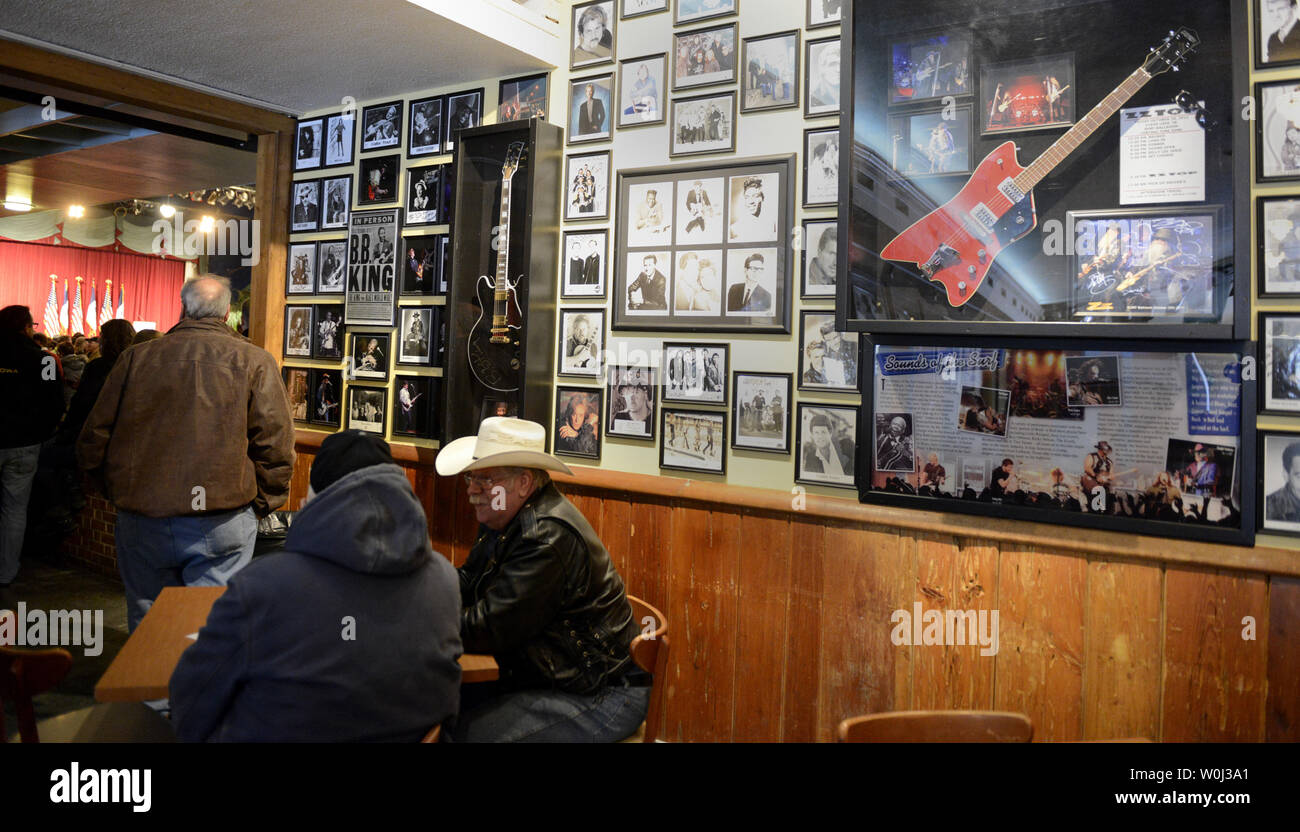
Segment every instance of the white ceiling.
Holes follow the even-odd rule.
[[[550,68],[544,61],[404,0],[128,0],[3,0],[0,4],[0,38],[7,33],[48,45],[199,85],[217,93],[243,98],[289,114],[339,106],[341,97],[349,95],[359,102],[500,75],[521,74]],[[470,6],[482,0],[460,0]]]

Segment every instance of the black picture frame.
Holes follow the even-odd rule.
[[[803,147],[802,204],[804,208],[838,207],[840,178],[839,167],[841,156],[839,145],[840,131],[838,127],[805,129]],[[823,186],[825,182],[835,183],[835,192],[832,198],[825,194]],[[824,140],[814,148],[813,143],[824,136]],[[812,193],[815,186],[819,189],[817,194]]]
[[[793,408],[793,377],[791,373],[775,373],[735,370],[732,374],[731,406],[732,410],[732,424],[731,445],[733,451],[742,450],[784,455],[791,454],[791,416]],[[761,405],[756,405],[756,397],[742,398],[741,378],[775,380],[775,384],[764,385],[770,388],[781,389],[783,384],[784,393],[781,399],[781,412],[779,416],[772,408],[774,399],[769,401],[765,396]],[[781,428],[775,445],[754,444],[755,436],[741,434],[742,429],[752,433],[756,416],[760,433],[765,423],[764,415],[771,415]],[[756,413],[755,406],[767,410],[766,414],[760,411]]]
[[[736,129],[737,125],[736,106],[737,95],[735,90],[671,99],[670,108],[669,157],[673,158],[734,153],[736,149]],[[726,138],[712,138],[709,133],[726,131]],[[695,110],[701,110],[707,105],[713,106],[700,117]],[[689,140],[689,145],[700,144],[700,149],[687,149]]]
[[[835,328],[826,333],[821,332],[827,323],[834,324],[837,320],[833,309],[804,309],[800,313],[797,371],[799,390],[828,394],[844,393],[853,394],[859,390],[863,368],[864,354],[863,349],[866,338],[855,332],[846,332]],[[818,369],[809,350],[816,344],[822,344],[822,368]],[[826,342],[831,334],[839,334],[840,344],[836,347]],[[828,372],[827,361],[839,362],[835,372]],[[815,317],[815,332],[809,330],[809,321]]]
[[[344,295],[346,285],[347,239],[323,240],[317,243],[317,268],[316,295]]]
[[[861,414],[858,407],[819,402],[799,401],[795,416],[795,441],[793,446],[796,483],[835,488],[854,489],[858,455],[857,439],[861,434]],[[830,450],[839,450],[834,458],[830,457],[824,462],[818,459],[818,450],[816,444],[816,428],[821,425],[810,425],[808,441],[809,445],[805,448],[804,413],[810,413],[809,423],[819,415],[830,421],[832,415],[840,419],[851,420],[854,437],[853,453],[846,453],[844,443],[847,437],[834,435],[841,431],[842,426],[835,422],[825,427],[831,434],[826,453]],[[836,457],[843,471],[845,458],[848,462],[847,481],[832,479],[824,469]],[[822,467],[822,471],[808,470],[814,465]],[[812,474],[823,474],[820,479]]]
[[[443,272],[448,240],[446,233],[434,234],[404,234],[401,259],[403,272],[398,297],[429,297],[445,293]]]
[[[618,110],[613,72],[571,79],[569,85],[566,138],[569,146],[608,141],[613,138],[615,115]],[[599,124],[604,128],[599,130],[583,130],[591,124],[582,111],[585,100],[579,93],[585,94],[585,89],[589,84],[593,89],[593,101],[599,108],[596,112],[600,117]],[[605,97],[601,98],[602,91]]]
[[[314,304],[313,309],[312,332],[311,338],[313,358],[338,362],[342,360],[345,335],[343,320],[344,316],[344,303],[331,303],[329,304]],[[329,320],[329,315],[333,315],[333,321]],[[327,325],[333,323],[333,328]]]
[[[318,243],[314,242],[289,243],[286,259],[286,272],[285,293],[288,298],[298,295],[311,295],[316,292],[317,278],[319,272]]]
[[[1260,414],[1279,416],[1300,416],[1300,312],[1260,311],[1258,315],[1257,359],[1259,392],[1258,401]]]
[[[407,184],[405,195],[404,227],[415,227],[441,225],[447,225],[447,218],[443,209],[445,201],[442,184],[443,173],[451,166],[445,165],[430,165],[407,168]],[[417,191],[423,191],[423,204],[417,205],[418,198]]]
[[[670,81],[668,75],[667,52],[652,54],[619,60],[618,68],[617,85],[618,98],[616,108],[615,127],[620,130],[665,124],[667,119],[668,101],[666,95]],[[635,71],[639,76],[639,68],[657,62],[657,77],[653,77],[647,67],[647,79],[654,82],[653,95],[648,95],[646,89],[637,89],[638,78],[628,76]],[[653,99],[647,104],[646,98]]]
[[[322,163],[319,169],[326,169],[351,166],[355,161],[356,139],[355,135],[356,117],[355,111],[345,111],[324,116],[324,145]]]
[[[983,62],[980,66],[980,132],[980,137],[1066,129],[1077,121],[1076,102],[1075,54],[1071,51],[1054,54],[999,62]],[[1055,119],[1044,108],[1052,103],[1044,80],[1050,73],[1057,83],[1057,101],[1063,110]],[[1022,101],[1026,103],[1019,107],[1014,105]]]
[[[1284,48],[1289,47],[1289,57],[1270,60],[1266,57],[1272,36],[1277,30],[1275,21],[1263,21],[1262,4],[1268,0],[1252,0],[1253,25],[1251,30],[1254,35],[1252,50],[1254,57],[1254,68],[1258,70],[1300,65],[1300,44],[1296,43],[1300,35],[1300,30],[1294,27],[1290,30],[1289,44],[1278,44]]]
[[[640,5],[648,7],[629,12],[628,7],[630,0],[620,0],[620,20],[634,19],[668,11],[669,7],[669,0],[636,0]]]
[[[604,299],[607,294],[607,280],[609,260],[609,232],[607,228],[578,229],[566,229],[563,236],[561,286],[560,298],[565,299]],[[571,246],[576,243],[582,256],[577,263],[571,253]],[[591,243],[598,243],[598,252],[590,252]],[[594,255],[596,259],[594,265],[591,260]]]
[[[707,26],[697,29],[673,33],[671,57],[672,91],[677,92],[707,87],[732,84],[737,80],[738,74],[739,39],[737,22]],[[707,51],[716,40],[719,52],[730,46],[732,61],[731,67],[724,67],[722,61],[718,61],[719,69],[707,70]],[[696,62],[700,64],[698,72],[691,72]]]
[[[1255,520],[1257,530],[1261,533],[1300,537],[1300,520],[1285,520],[1287,514],[1294,516],[1295,494],[1287,494],[1289,479],[1287,470],[1277,463],[1285,461],[1284,453],[1294,444],[1300,443],[1300,433],[1274,430],[1260,430],[1258,436],[1254,483],[1243,484],[1253,486],[1259,495]],[[1292,468],[1295,465],[1296,454],[1292,454]]]
[[[474,128],[482,124],[485,89],[481,88],[466,90],[446,95],[445,116],[446,127],[443,153],[450,153],[454,150],[456,133],[461,130]]]
[[[615,0],[593,0],[573,5],[571,12],[571,26],[570,71],[581,70],[614,62],[614,57],[617,53],[617,11],[615,7]],[[586,19],[592,9],[598,10],[603,20],[603,31],[598,40],[594,50],[585,49],[583,34],[584,23],[589,27],[593,19]]]
[[[317,117],[298,119],[295,126],[294,167],[295,172],[316,170],[320,168],[323,155],[324,117]]]
[[[320,229],[321,210],[321,178],[295,180],[292,184],[292,195],[289,208],[289,234],[312,233]],[[303,202],[304,195],[308,201]]]
[[[807,0],[807,11],[805,28],[810,30],[838,26],[841,22],[843,0]],[[820,4],[824,7],[821,15],[814,15],[814,4]],[[834,17],[825,9],[832,4],[834,8]],[[852,0],[848,0],[851,4]]]
[[[659,468],[663,469],[688,471],[693,473],[714,474],[725,477],[727,452],[727,410],[706,411],[661,406],[660,414]],[[693,456],[716,451],[718,458],[717,467],[707,466],[693,466],[680,459],[668,461],[670,449],[675,456]],[[689,429],[695,428],[698,445],[698,430],[705,425],[709,426],[711,444],[703,444],[698,450],[691,446]],[[682,429],[682,440],[678,440],[678,428]]]
[[[388,412],[387,403],[387,389],[380,387],[361,386],[353,384],[348,386],[348,416],[347,425],[348,429],[355,429],[381,436],[385,436]],[[373,420],[361,420],[357,415],[361,404],[366,400],[377,401],[379,422],[377,430]]]
[[[800,273],[801,297],[806,300],[834,300],[838,281],[838,219],[833,217],[825,219],[805,218],[802,222],[802,233],[800,251],[801,262]],[[822,264],[823,256],[822,247],[826,242],[827,234],[832,234],[837,251],[825,253],[826,257],[835,259],[829,283],[825,282],[827,268]],[[815,282],[811,278],[813,269],[817,272]]]
[[[549,80],[548,72],[500,80],[498,92],[498,123],[534,118],[545,119],[548,110]]]
[[[395,437],[440,440],[441,378],[433,376],[408,374],[397,374],[394,378],[393,395],[394,401],[391,436]],[[409,410],[402,401],[402,389],[409,384],[411,388],[407,395],[413,399]]]
[[[611,150],[595,151],[565,156],[565,192],[564,221],[571,222],[605,220],[609,219],[610,204]],[[580,164],[586,165],[590,162],[597,162],[597,171],[591,171],[592,179],[590,190],[576,181],[576,174],[582,171],[574,168]],[[586,205],[592,206],[590,212],[581,210]]]
[[[606,383],[608,406],[608,416],[605,425],[606,435],[617,438],[641,441],[655,441],[657,421],[657,368],[648,366],[616,365],[611,364],[606,367]],[[638,388],[644,398],[648,413],[645,419],[618,419],[619,415],[633,416],[627,398],[634,398],[636,391],[632,387]],[[644,429],[639,434],[626,426],[620,428],[620,422],[630,425],[640,422]]]
[[[310,410],[311,368],[286,365],[282,367],[282,377],[289,403],[292,421],[304,423],[309,422]]]
[[[403,140],[405,102],[396,100],[362,107],[358,131],[359,152],[364,153],[400,148]]]
[[[924,106],[891,112],[888,118],[888,128],[893,135],[902,137],[888,161],[892,180],[924,180],[929,177],[969,175],[975,164],[972,151],[974,144],[974,108],[968,100],[955,105],[954,112],[957,118],[946,118],[946,107]],[[952,140],[952,150],[943,152],[937,162],[928,145],[934,141],[934,132],[941,129],[946,131]],[[928,128],[930,137],[924,136]]]
[[[441,349],[440,338],[442,330],[442,314],[444,307],[439,305],[427,305],[411,306],[399,306],[398,346],[394,354],[397,366],[414,366],[431,367],[437,365]],[[421,326],[425,340],[423,357],[419,355],[419,347],[409,339],[411,325],[418,318],[421,322]]]
[[[1256,197],[1256,253],[1257,293],[1260,298],[1300,298],[1300,195]],[[1272,232],[1279,227],[1282,222],[1289,226],[1281,237]],[[1288,274],[1292,279],[1285,279]]]
[[[311,359],[311,338],[313,318],[311,305],[291,305],[284,306],[284,338],[282,352],[283,358]]]
[[[604,388],[556,385],[555,410],[552,423],[552,444],[553,454],[596,459],[601,457],[602,438],[604,422]],[[582,416],[583,424],[574,437],[562,437],[561,432],[567,428],[572,429],[570,422],[580,401],[586,411]],[[594,414],[591,408],[594,399]],[[593,429],[588,433],[587,427]]]
[[[595,379],[600,377],[606,348],[605,322],[607,313],[605,307],[563,307],[560,311],[557,363],[556,376],[574,376]],[[568,352],[571,346],[568,342],[571,334],[571,327],[578,325],[578,316],[587,316],[588,334],[585,351],[579,339],[575,339],[573,347],[578,350],[574,356],[585,355],[581,360],[590,366],[584,367],[568,359]],[[592,338],[597,342],[597,354],[592,357],[589,353]]]
[[[799,107],[800,99],[800,65],[802,56],[800,46],[801,32],[797,29],[742,38],[740,69],[740,113],[766,112]],[[789,71],[794,75],[789,80],[780,75],[776,76],[771,83],[774,103],[762,103],[761,98],[767,95],[765,91],[766,81],[765,74],[769,72],[766,62],[756,68],[765,75],[756,76],[750,70],[752,62],[758,61],[757,57],[751,55],[751,47],[770,41],[791,41],[785,45]],[[788,100],[777,99],[774,93],[778,83],[789,90]],[[750,104],[756,92],[760,103]]]
[[[392,329],[381,332],[359,331],[349,328],[348,333],[350,337],[347,361],[349,381],[386,383],[390,379],[392,362]],[[376,341],[375,351],[371,352],[370,341]]]
[[[727,382],[730,370],[730,344],[726,342],[680,342],[666,341],[662,344],[661,387],[659,398],[662,403],[720,406],[725,407],[728,403]],[[722,356],[722,364],[713,383],[716,389],[712,392],[705,389],[708,383],[707,364],[719,351]],[[702,356],[697,353],[693,357],[696,363],[694,376],[689,372],[686,357],[675,354],[673,350],[700,351],[712,351],[712,355]],[[679,372],[684,376],[680,386],[676,377]],[[674,364],[680,356],[683,362],[675,369]],[[693,386],[688,390],[675,389],[689,384]]]
[[[880,79],[888,88],[887,101],[891,105],[941,101],[945,95],[962,96],[972,93],[974,79],[969,70],[972,60],[971,40],[968,33],[958,30],[928,33],[918,33],[905,39],[891,39],[887,46],[888,69],[886,77]],[[960,71],[963,60],[968,70],[964,90],[961,84]],[[938,70],[947,63],[951,68],[951,74],[942,74]],[[851,8],[845,18],[853,14]]]
[[[325,177],[321,179],[321,189],[319,213],[320,217],[319,230],[347,230],[351,211],[353,192],[353,178],[351,174],[340,176]]]
[[[444,140],[447,130],[446,96],[436,95],[412,100],[408,102],[406,159],[419,159],[444,154]],[[436,125],[431,125],[430,120],[436,118]],[[418,129],[422,124],[424,129]]]
[[[718,10],[712,11],[702,11],[702,0],[677,0],[674,7],[674,16],[673,25],[678,26],[715,18],[728,16],[739,13],[739,0],[721,0]],[[691,11],[683,12],[684,7]],[[701,9],[695,10],[697,6]]]
[[[338,428],[341,424],[342,412],[343,370],[318,368],[312,370],[310,381],[310,400],[309,423]]]
[[[403,194],[399,189],[399,176],[401,169],[401,154],[393,154],[367,157],[360,159],[355,204],[361,206],[375,206],[401,203]],[[378,177],[371,177],[374,171],[379,173]]]
[[[837,117],[841,113],[842,102],[840,90],[841,76],[840,64],[841,56],[841,39],[836,36],[827,38],[811,39],[806,40],[804,53],[805,77],[803,96],[804,104],[804,118]],[[834,67],[828,65],[823,71],[821,65],[814,67],[814,61],[819,59],[814,50],[821,54],[835,56]],[[831,91],[827,84],[833,82],[834,106],[830,106],[822,101],[830,97]],[[814,85],[814,78],[818,78],[825,83]]]
[[[1281,94],[1300,95],[1300,79],[1286,79],[1276,81],[1255,83],[1254,87],[1256,107],[1255,126],[1255,137],[1256,181],[1260,183],[1291,182],[1300,181],[1300,126],[1280,113],[1274,112],[1270,105]],[[1294,129],[1295,136],[1290,135]]]

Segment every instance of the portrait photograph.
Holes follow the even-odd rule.
[[[434,96],[411,101],[409,105],[409,127],[410,133],[407,144],[407,158],[423,156],[442,154],[443,118],[444,96]]]
[[[889,116],[889,131],[892,138],[889,164],[895,171],[910,177],[962,173],[969,173],[972,168],[971,140],[971,120],[972,108],[968,105],[956,105],[954,119],[945,119],[942,109],[929,108],[922,110],[893,113]]]
[[[345,287],[347,244],[345,240],[322,241],[318,245],[318,267],[317,294],[343,294]]]
[[[696,179],[682,180],[676,189],[675,238],[678,245],[719,244],[723,242],[724,179],[720,177],[702,177]]]
[[[325,151],[323,167],[347,166],[353,164],[355,144],[354,131],[356,121],[354,111],[327,116],[324,121]]]
[[[1262,530],[1281,533],[1300,534],[1300,434],[1268,431],[1260,431],[1258,435],[1260,448],[1259,476],[1262,481],[1260,508]]]
[[[588,220],[607,219],[609,214],[610,151],[600,152],[566,157],[566,190],[565,220]]]
[[[681,250],[674,252],[672,296],[673,314],[677,316],[717,316],[722,314],[722,301],[723,293],[722,279],[723,249]]]
[[[290,243],[287,260],[287,273],[286,294],[314,294],[317,269],[317,243]]]
[[[974,90],[970,69],[970,42],[967,34],[954,34],[937,35],[920,39],[896,42],[890,44],[891,74],[889,81],[889,104],[941,99],[945,96],[959,96],[969,94]]]
[[[629,187],[628,204],[632,213],[628,223],[627,246],[644,247],[671,245],[673,236],[673,181],[634,184]]]
[[[433,364],[434,350],[432,346],[437,335],[439,311],[440,307],[423,306],[419,307],[400,307],[398,363],[428,366]]]
[[[797,106],[799,93],[799,32],[795,30],[781,33],[743,39],[741,67],[741,112],[771,110]]]
[[[725,449],[727,440],[725,412],[681,410],[662,407],[661,412],[660,468],[720,474],[725,474]]]
[[[671,102],[670,145],[670,157],[714,153],[733,152],[735,148],[734,124],[735,120],[736,92],[731,92],[676,99]]]
[[[395,402],[392,435],[422,438],[437,438],[438,430],[440,379],[426,376],[398,375],[394,379]]]
[[[769,317],[774,315],[777,279],[780,275],[779,249],[772,248],[730,248],[727,253],[725,311],[728,316]]]
[[[408,236],[403,237],[404,256],[402,281],[400,291],[402,295],[415,295],[427,296],[439,294],[439,281],[443,259],[443,248],[445,244],[445,235],[431,234],[430,235]]]
[[[698,87],[732,83],[736,80],[738,24],[731,23],[684,32],[675,32],[673,36],[673,90],[678,91]]]
[[[348,428],[383,435],[386,416],[386,390],[382,388],[361,387],[353,385],[349,387],[349,411]]]
[[[603,412],[603,389],[556,386],[556,394],[553,445],[553,453],[596,459],[600,458]]]
[[[385,156],[362,158],[359,165],[358,192],[356,202],[361,205],[367,205],[393,202],[398,199],[398,172],[400,168],[400,156],[395,154]]]
[[[1300,296],[1300,197],[1284,197],[1257,197],[1257,214],[1259,292],[1261,296]]]
[[[840,38],[835,37],[817,40],[809,40],[806,45],[806,71],[804,112],[806,117],[814,117],[836,115],[840,110]]]
[[[656,386],[655,369],[650,367],[611,365],[607,368],[607,386],[609,405],[607,435],[633,439],[654,440],[656,426],[655,407]]]
[[[406,203],[405,226],[432,225],[446,223],[446,218],[441,215],[441,174],[446,166],[434,165],[426,167],[409,168],[407,172],[408,181]]]
[[[347,229],[352,201],[352,175],[323,178],[323,208],[320,225],[320,230]]]
[[[816,28],[839,25],[842,18],[842,8],[843,0],[807,0],[807,19],[806,28]]]
[[[669,5],[669,0],[621,0],[621,10],[620,19],[626,19],[666,11]]]
[[[534,118],[545,119],[547,110],[548,90],[548,74],[536,75],[500,81],[497,123]]]
[[[664,123],[666,119],[663,94],[666,90],[667,53],[622,60],[619,65],[619,93],[617,127],[624,128]]]
[[[403,117],[403,101],[394,101],[387,103],[368,106],[361,109],[361,152],[400,147],[402,139]]]
[[[1074,59],[1073,52],[1033,59],[982,65],[980,73],[982,135],[1069,127],[1075,120],[1075,104]]]
[[[480,126],[482,121],[484,90],[480,89],[446,95],[447,130],[443,148],[443,153],[450,153],[454,148],[456,131]]]
[[[594,2],[575,5],[572,10],[572,48],[570,70],[612,62],[616,47],[615,43],[616,29],[615,0],[598,0]]]
[[[310,422],[318,424],[337,427],[341,421],[342,371],[335,369],[313,369],[310,381],[311,403]]]
[[[1293,80],[1256,85],[1256,141],[1257,177],[1262,181],[1282,181],[1300,179],[1300,83]]]
[[[320,213],[319,209],[321,179],[293,182],[294,201],[291,207],[290,231],[294,233],[303,232],[313,232],[319,229]]]
[[[732,448],[786,454],[790,452],[790,427],[792,396],[792,376],[788,373],[768,373],[735,371],[732,379],[733,423]]]
[[[828,220],[803,220],[802,272],[801,295],[806,298],[834,298],[836,289],[838,221],[834,219]]]
[[[1254,17],[1255,51],[1255,67],[1261,69],[1300,64],[1300,11],[1292,0],[1252,0]]]
[[[805,167],[803,179],[803,207],[838,206],[839,164],[840,154],[838,128],[805,130]]]
[[[313,348],[313,358],[337,361],[342,358],[342,350],[344,335],[343,323],[344,305],[340,304],[319,304],[314,307]]]
[[[1003,437],[1007,434],[1010,396],[1009,391],[967,385],[962,387],[957,408],[956,423],[959,430],[968,432]]]
[[[604,332],[605,310],[599,307],[587,308],[570,308],[561,310],[559,375],[599,377],[604,347]]]
[[[1195,498],[1229,500],[1231,495],[1237,452],[1237,447],[1185,439],[1170,438],[1167,443],[1165,470],[1170,476],[1170,481],[1182,494],[1186,502],[1193,502],[1188,497]]]
[[[282,367],[282,376],[289,399],[291,418],[296,421],[307,421],[309,404],[309,384],[310,370],[306,368],[290,367]]]
[[[1260,407],[1262,412],[1295,413],[1300,412],[1300,315],[1279,313],[1261,313],[1259,319],[1260,359],[1262,366],[1261,379],[1264,390]]]
[[[729,177],[730,218],[727,239],[731,243],[758,243],[776,241],[778,233],[778,218],[783,197],[780,191],[780,177],[778,173],[766,173]]]
[[[677,0],[675,8],[674,25],[679,25],[705,19],[733,14],[737,13],[739,0]]]
[[[294,170],[299,171],[316,169],[321,166],[323,153],[322,138],[324,127],[324,119],[318,117],[299,121],[296,129]]]
[[[1067,403],[1069,407],[1122,406],[1123,402],[1120,377],[1119,355],[1097,355],[1079,356],[1065,357],[1067,380]]]
[[[858,413],[857,408],[799,403],[797,415],[797,437],[796,482],[852,488],[854,484],[857,421]],[[887,458],[900,467],[905,463],[897,460],[894,453],[890,452]],[[909,415],[907,445],[907,452],[910,459],[910,419]]]
[[[874,470],[904,473],[914,473],[916,469],[916,461],[913,432],[913,414],[909,412],[876,412],[874,416]]]
[[[285,320],[285,335],[283,353],[285,357],[292,357],[311,358],[312,306],[302,306],[286,306],[284,310]]]
[[[390,361],[389,363],[391,333],[361,332],[351,332],[351,378],[358,380],[369,380],[388,381]]]
[[[726,404],[726,385],[729,373],[729,345],[723,344],[664,342],[662,357],[663,389],[661,397],[664,402],[681,402],[701,404]]]
[[[606,140],[611,137],[613,73],[570,81],[568,144]]]
[[[850,392],[858,392],[859,357],[860,353],[859,332],[842,333],[835,329],[835,315],[833,311],[813,311],[803,310],[800,321],[799,389]]]
[[[669,278],[667,273],[671,271],[672,253],[666,250],[629,252],[626,256],[626,293],[623,300],[625,313],[629,315],[663,315],[668,313]]]
[[[560,296],[566,298],[597,297],[604,298],[606,289],[606,261],[608,245],[608,229],[600,229],[595,231],[565,232],[563,246],[566,256]]]

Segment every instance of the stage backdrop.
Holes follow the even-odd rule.
[[[42,321],[50,286],[50,274],[57,275],[60,304],[66,278],[70,305],[76,288],[76,276],[82,276],[82,309],[88,304],[92,276],[97,286],[97,303],[103,304],[106,279],[112,281],[112,307],[116,310],[120,287],[125,285],[126,303],[123,317],[129,321],[155,321],[157,329],[164,332],[176,323],[181,315],[179,293],[184,279],[185,265],[183,261],[152,256],[121,254],[76,247],[32,244],[0,241],[0,307],[16,304],[28,305],[35,320]]]

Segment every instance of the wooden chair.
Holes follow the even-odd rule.
[[[988,711],[900,711],[866,715],[847,719],[839,724],[837,738],[841,742],[1030,742],[1033,735],[1032,721],[1026,716],[1020,713]]]
[[[631,643],[631,654],[636,665],[653,676],[646,719],[635,734],[622,741],[652,743],[656,739],[661,707],[662,693],[669,649],[668,623],[662,612],[640,599],[628,594],[628,600],[632,607],[634,622],[644,631],[647,617],[655,628],[652,632],[637,635]]]
[[[437,743],[441,742],[442,725],[435,725],[426,735],[421,741],[421,743]]]

